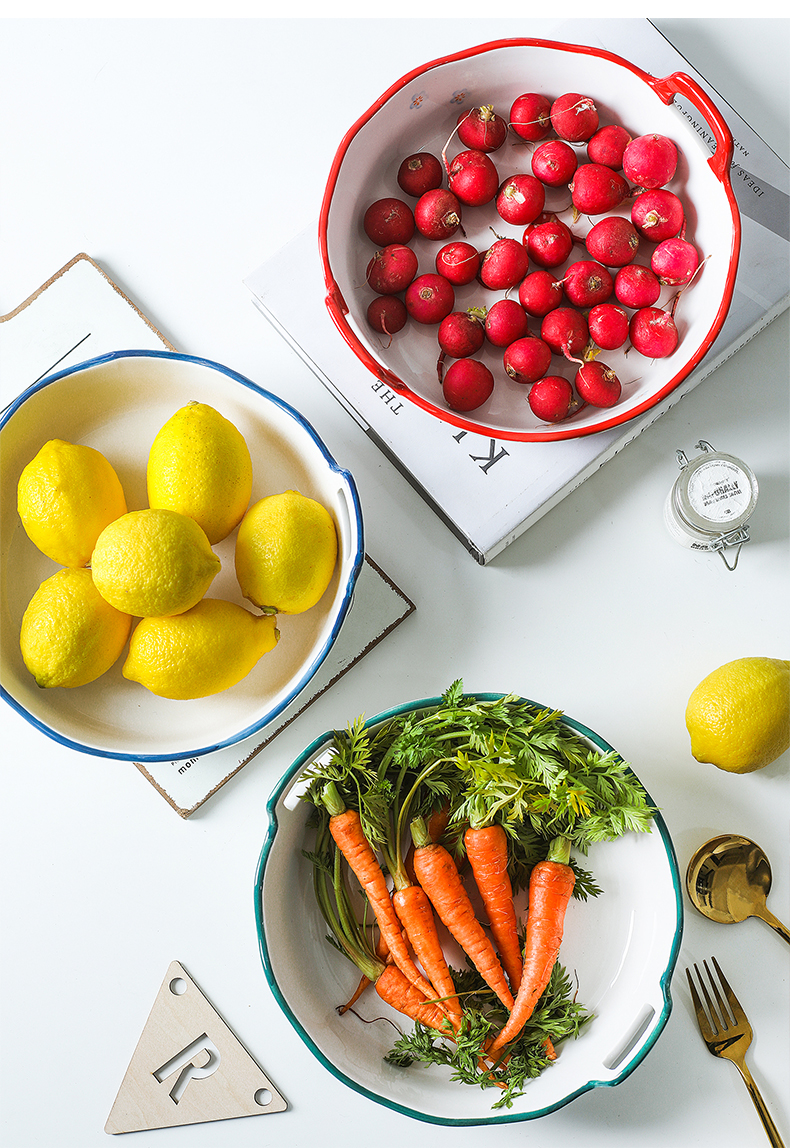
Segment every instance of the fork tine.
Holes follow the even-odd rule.
[[[713,1004],[710,997],[705,993],[706,997],[714,1024],[720,1034],[730,1027],[731,1020],[720,991],[719,986],[716,982],[708,966],[707,961],[702,961],[710,982],[711,988],[715,997],[718,1011],[714,1010]],[[721,972],[717,964],[717,970],[721,976]],[[710,959],[715,963],[715,958]]]
[[[739,1001],[722,971],[715,957],[712,955],[711,960],[716,969],[720,981],[723,988],[733,1017],[736,1023],[743,1024],[747,1020],[743,1009]]]
[[[714,1036],[708,1017],[703,1006],[692,977],[690,969],[686,967],[686,973],[690,991],[698,1023],[703,1039],[707,1041],[712,1040]],[[699,979],[699,971],[695,963],[694,968]]]

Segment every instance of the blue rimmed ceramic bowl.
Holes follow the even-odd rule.
[[[0,540],[0,689],[5,700],[43,733],[69,747],[95,755],[144,762],[188,758],[239,742],[261,730],[305,688],[328,654],[346,618],[364,556],[363,521],[353,476],[337,464],[310,423],[289,405],[245,377],[217,363],[167,351],[125,350],[105,355],[51,375],[30,387],[5,411],[0,422],[0,479],[3,495]],[[292,487],[323,503],[334,517],[339,537],[339,557],[333,580],[318,605],[300,615],[279,617],[280,642],[241,683],[218,695],[189,702],[160,698],[122,677],[123,654],[113,668],[95,682],[76,689],[40,689],[24,665],[19,648],[19,627],[24,610],[39,584],[59,568],[29,541],[16,511],[16,488],[20,472],[48,439],[59,438],[96,447],[112,462],[123,484],[129,510],[147,507],[146,466],[149,448],[157,431],[174,412],[193,399],[213,406],[243,432],[253,459],[253,501]],[[235,532],[213,547],[223,566],[210,592],[249,607],[240,594],[234,568]]]
[[[310,744],[281,779],[268,804],[269,823],[256,874],[255,909],[260,951],[266,978],[283,1011],[312,1053],[338,1080],[376,1103],[424,1122],[452,1126],[508,1124],[540,1117],[560,1108],[592,1088],[617,1086],[641,1064],[665,1027],[671,1008],[670,982],[680,948],[683,921],[680,879],[673,845],[661,815],[655,817],[651,833],[633,833],[591,848],[583,863],[604,891],[597,897],[572,903],[567,915],[560,960],[578,984],[578,999],[595,1017],[578,1038],[561,1044],[558,1059],[527,1087],[510,1109],[491,1110],[497,1095],[451,1081],[448,1071],[439,1067],[396,1068],[383,1060],[395,1041],[395,1026],[404,1021],[373,994],[358,1001],[354,1011],[339,1017],[335,1007],[350,998],[360,976],[354,966],[325,940],[327,930],[314,899],[311,866],[302,851],[312,848],[312,835],[306,824],[312,806],[301,800],[308,766],[330,752],[333,734],[330,730]],[[376,727],[404,713],[436,707],[440,697],[408,703],[367,720],[366,727]],[[612,750],[599,736],[570,718],[562,720],[600,752]],[[451,965],[462,968],[463,960],[450,946],[447,954]],[[501,694],[477,694],[480,699],[499,698]]]

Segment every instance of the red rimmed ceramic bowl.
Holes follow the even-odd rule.
[[[688,76],[680,72],[658,79],[618,56],[598,48],[532,39],[514,39],[483,44],[419,67],[395,82],[347,131],[333,162],[320,214],[319,235],[328,310],[341,336],[375,377],[435,417],[466,430],[505,440],[546,441],[583,436],[618,426],[651,409],[677,388],[703,359],[722,328],[732,299],[740,247],[740,217],[728,174],[734,145],[726,121],[704,91]],[[633,137],[650,133],[666,135],[676,143],[680,156],[677,172],[667,187],[683,200],[687,222],[686,237],[695,244],[705,262],[674,308],[680,343],[671,356],[650,360],[627,346],[598,356],[615,370],[623,386],[620,400],[609,409],[586,405],[560,423],[544,423],[530,412],[526,387],[511,380],[503,370],[502,351],[487,345],[478,354],[497,380],[492,396],[469,414],[451,410],[444,401],[437,371],[437,327],[411,322],[390,340],[369,328],[365,311],[374,294],[366,282],[366,268],[376,249],[363,230],[362,219],[368,204],[389,195],[415,204],[397,185],[397,170],[403,157],[422,150],[441,156],[461,111],[490,103],[506,118],[514,98],[526,91],[541,91],[552,99],[571,90],[593,98],[602,123],[621,123]],[[497,234],[521,239],[524,228],[506,224],[491,205],[463,209],[465,239],[484,252]],[[569,263],[587,257],[582,238],[601,216],[572,218],[569,189],[547,189],[545,210],[557,212],[579,238],[567,262],[554,269],[559,280]],[[519,171],[531,172],[531,147],[511,134],[504,145],[490,155],[502,180]],[[504,295],[475,283],[456,289],[455,310],[489,305]],[[418,274],[435,271],[435,256],[442,244],[416,234],[410,243],[419,258]],[[577,365],[555,355],[549,372],[573,379]],[[654,245],[643,240],[635,261],[648,265]],[[669,307],[679,288],[664,287],[656,306]],[[692,119],[673,102],[676,95],[695,110]],[[462,148],[455,136],[446,152],[449,160]],[[587,162],[586,145],[576,144],[579,162]],[[530,320],[530,330],[539,334],[539,320]],[[611,214],[629,214],[629,203]],[[710,130],[699,131],[697,116]]]

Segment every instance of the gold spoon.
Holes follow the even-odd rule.
[[[727,834],[712,839],[701,846],[691,858],[686,875],[686,886],[691,901],[700,912],[716,922],[725,923],[740,922],[751,916],[759,917],[774,929],[786,942],[790,943],[790,932],[766,907],[766,898],[771,886],[772,876],[769,861],[761,848],[748,838],[733,834]]]

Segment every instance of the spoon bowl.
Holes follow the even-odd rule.
[[[772,875],[769,861],[761,847],[746,837],[734,834],[726,834],[714,838],[701,845],[690,860],[686,875],[686,888],[692,903],[702,914],[719,923],[736,923],[755,915],[769,924],[786,942],[790,943],[790,932],[767,908],[766,899],[771,887]]]

